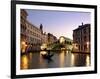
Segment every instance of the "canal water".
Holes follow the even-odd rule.
[[[90,63],[90,54],[85,54],[73,53],[66,51],[60,51],[52,52],[51,50],[51,53],[54,53],[54,57],[53,55],[52,58],[50,60],[46,59],[43,58],[41,54],[41,52],[44,52],[42,51],[38,52],[31,52],[27,54],[21,55],[21,69],[33,69],[48,68],[57,68],[72,67],[77,67],[88,66],[92,65]]]

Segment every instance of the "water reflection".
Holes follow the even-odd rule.
[[[64,51],[61,52],[59,58],[60,56],[59,60],[60,58],[60,67],[64,67],[64,60],[65,56],[64,55]]]
[[[29,54],[29,58],[31,61],[32,57],[32,52],[30,52]]]
[[[72,52],[71,59],[71,65],[74,66],[74,62],[75,58],[73,53]]]
[[[24,54],[21,58],[21,69],[28,69],[28,57],[25,55]]]
[[[86,66],[90,66],[90,58],[88,54],[86,57]]]
[[[42,53],[44,52],[47,53],[47,51],[43,51],[39,52],[32,52],[21,56],[21,69],[31,69],[46,68],[54,68],[65,67],[69,67],[84,66],[90,66],[91,65],[90,62],[90,55],[89,54],[85,54],[73,53],[66,51],[50,51],[50,53],[54,53],[54,55],[50,60],[46,59],[43,58],[41,54]]]

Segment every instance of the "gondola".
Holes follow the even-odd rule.
[[[55,54],[51,54],[49,55],[47,54],[43,55],[42,53],[42,57],[46,59],[51,59],[51,57]]]
[[[46,59],[51,59],[51,58],[54,54],[49,52],[51,51],[49,50],[45,53],[41,53],[42,57]]]

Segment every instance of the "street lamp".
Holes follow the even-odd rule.
[[[25,45],[25,43],[26,42],[22,41],[22,45]]]
[[[21,49],[22,53],[25,53],[25,48],[26,50],[27,45],[25,41],[22,41],[21,46],[23,47]]]
[[[89,42],[86,42],[87,46],[88,48],[89,46]]]
[[[74,43],[73,46],[73,48],[75,52],[79,50],[78,48],[78,44],[76,43]]]
[[[89,42],[86,42],[87,48],[87,52],[89,52]]]

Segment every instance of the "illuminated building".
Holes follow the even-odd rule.
[[[63,48],[61,49],[67,49],[65,50],[71,51],[73,46],[72,47],[72,42],[74,42],[70,39],[66,37],[62,36],[59,38],[59,41]]]
[[[73,51],[84,52],[90,52],[90,24],[84,24],[84,26],[82,22],[82,25],[81,25],[77,28],[74,30],[73,31]]]
[[[20,26],[21,30],[20,34],[21,32],[21,37],[20,35],[21,39],[20,38],[21,43],[20,41],[21,52],[25,52],[26,44],[26,36],[27,38],[26,34],[27,26],[26,25],[26,21],[27,15],[28,15],[26,11],[22,9],[21,12],[21,17],[19,18],[21,18],[20,22],[21,20]]]
[[[42,45],[42,37],[43,33],[42,35],[43,29],[42,31],[43,26],[42,28],[40,24],[40,28],[39,28],[36,26],[30,23],[27,19],[28,14],[27,13],[24,9],[21,9],[21,43],[20,41],[21,45],[20,44],[21,48],[21,52],[25,52],[26,48],[31,48],[29,47],[33,48],[30,50],[39,50],[40,48],[41,43]]]
[[[49,44],[54,43],[56,40],[57,42],[57,39],[54,35],[50,33],[46,34],[46,32],[43,33],[43,26],[41,23],[39,27],[29,22],[27,19],[28,14],[27,13],[24,9],[21,9],[21,15],[20,20],[21,18],[21,24],[20,22],[21,26],[21,32],[20,36],[21,34],[21,40],[20,41],[21,45],[20,43],[21,49],[22,54],[24,52],[26,52],[26,49],[35,50],[40,50],[40,46],[43,44],[48,44],[49,41]]]
[[[47,40],[48,44],[52,44],[56,42],[57,40],[57,39],[53,34],[49,33],[47,35]]]

